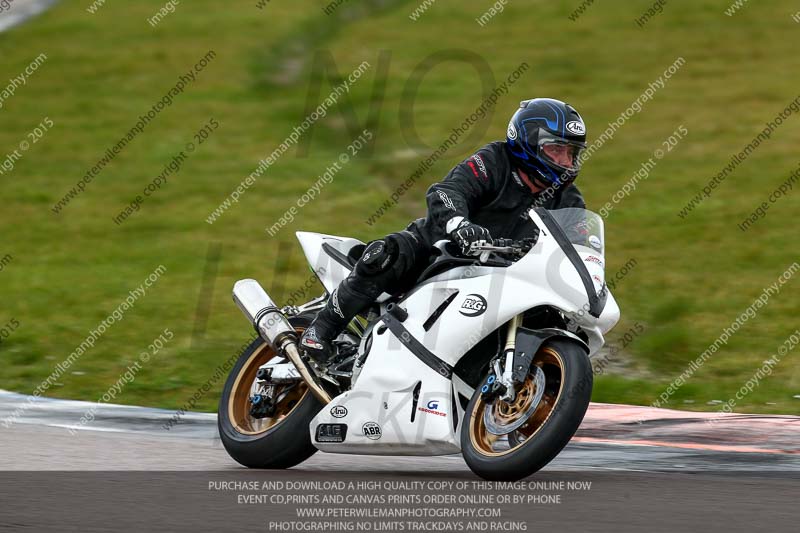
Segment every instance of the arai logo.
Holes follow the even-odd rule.
[[[488,307],[486,299],[480,295],[476,294],[469,294],[462,303],[460,313],[465,316],[472,317],[478,316],[484,313]]]
[[[334,418],[343,418],[347,416],[348,412],[348,411],[345,406],[338,405],[331,408],[330,413]]]
[[[566,130],[576,135],[585,135],[585,127],[583,123],[579,121],[571,121],[566,124]]]
[[[380,439],[382,435],[382,431],[380,425],[374,422],[366,422],[362,427],[363,432],[366,437],[372,440],[376,440]]]
[[[595,235],[591,235],[588,240],[591,246],[596,249],[599,250],[601,249],[601,243],[600,239],[596,236]]]
[[[513,124],[514,123],[509,123],[507,131],[507,135],[508,139],[512,140],[516,140],[517,138],[517,133],[516,129]]]

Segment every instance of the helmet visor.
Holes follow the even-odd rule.
[[[580,169],[582,161],[581,155],[587,145],[583,142],[573,141],[560,137],[555,136],[545,130],[540,129],[537,144],[537,156],[552,167],[568,174],[576,174]]]

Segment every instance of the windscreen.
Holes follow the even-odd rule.
[[[604,254],[604,228],[602,218],[597,214],[588,210],[579,208],[567,208],[550,211],[548,212],[564,231],[571,243],[588,248],[588,250],[578,250],[589,252],[589,251],[602,257]]]

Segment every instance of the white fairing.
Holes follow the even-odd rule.
[[[332,292],[350,273],[351,269],[339,263],[324,251],[323,244],[329,245],[346,256],[353,247],[363,243],[356,239],[309,232],[295,232],[298,239],[309,263],[328,293]]]
[[[365,244],[356,239],[309,232],[295,232],[309,263],[328,293],[332,292],[350,273],[352,269],[336,260],[324,250],[323,244],[327,244],[346,257],[354,246]],[[390,295],[383,293],[378,297],[377,302],[383,302],[390,299]]]
[[[439,455],[456,453],[461,449],[452,428],[453,420],[450,380],[438,374],[412,354],[387,329],[381,334],[374,333],[371,352],[354,388],[335,398],[331,404],[323,409],[311,423],[312,440],[317,448],[329,452],[398,455]],[[348,428],[344,443],[315,443],[315,429],[318,423],[345,423]],[[421,383],[416,404],[414,400],[414,389]],[[336,418],[333,413],[340,415],[345,407],[347,415]],[[376,435],[374,428],[376,424],[381,432]]]
[[[402,325],[410,336],[453,368],[469,349],[514,316],[534,307],[548,305],[560,310],[589,336],[590,357],[604,344],[604,336],[619,320],[619,308],[610,293],[601,316],[597,319],[589,313],[588,298],[579,274],[536,214],[530,213],[541,232],[538,241],[525,257],[505,268],[478,266],[456,268],[426,281],[411,292],[399,305],[409,313]],[[457,377],[452,380],[439,374],[424,363],[379,322],[366,336],[361,348],[362,353],[371,334],[372,342],[368,357],[352,389],[337,397],[314,418],[310,427],[312,441],[317,448],[329,452],[398,455],[431,455],[455,453],[460,449],[459,438],[463,417],[454,388],[469,398],[472,390]],[[335,238],[341,251],[359,241],[314,234],[297,233],[314,268],[331,265],[312,246]],[[604,261],[601,252],[576,245],[579,254],[586,264],[598,290],[604,281]],[[318,424],[347,424],[345,442],[317,442],[315,437]],[[455,292],[453,299],[427,332],[423,324]],[[323,281],[330,292],[341,276],[325,272]],[[414,391],[419,387],[416,402]]]

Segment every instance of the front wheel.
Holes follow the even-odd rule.
[[[556,338],[546,342],[535,355],[526,381],[519,386],[514,402],[507,403],[499,399],[487,404],[481,396],[480,388],[476,389],[467,407],[461,431],[462,454],[470,469],[486,480],[515,481],[528,476],[541,469],[557,455],[575,434],[584,416],[590,402],[593,380],[591,363],[582,347],[566,339]]]
[[[244,352],[231,370],[222,393],[218,410],[218,425],[220,437],[226,450],[233,459],[248,468],[281,469],[289,468],[306,460],[317,451],[310,439],[309,424],[322,407],[304,382],[281,386],[275,390],[274,397],[277,401],[273,417],[255,418],[250,414],[252,396],[259,367],[277,355],[263,339],[257,338]],[[312,316],[301,315],[290,319],[290,323],[295,327],[299,335],[310,324]]]

